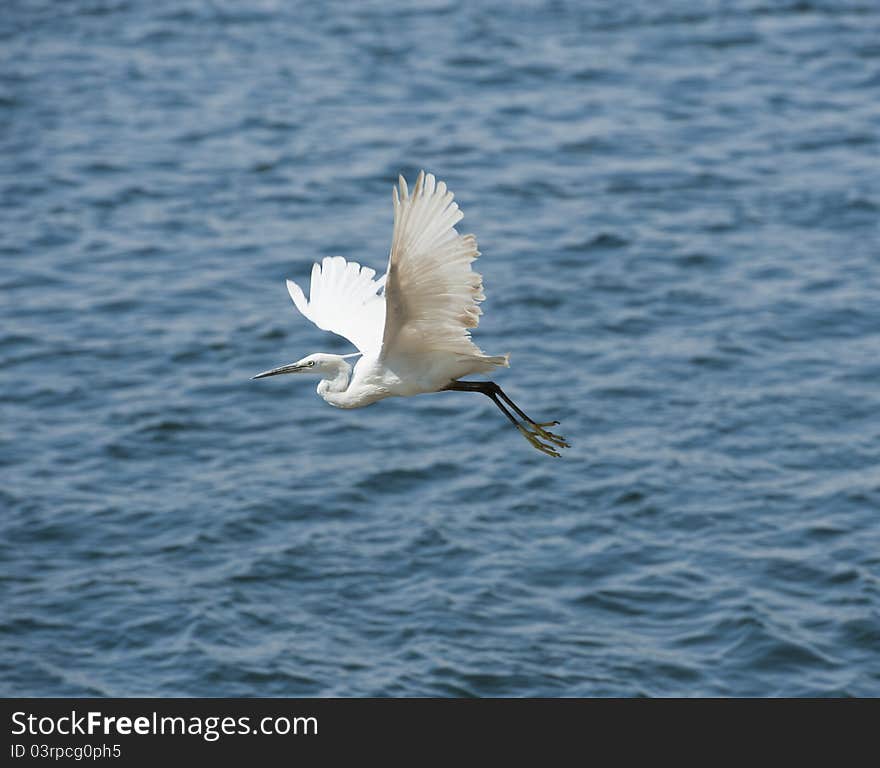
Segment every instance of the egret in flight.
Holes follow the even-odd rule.
[[[317,392],[328,404],[341,408],[359,408],[392,396],[407,396],[444,391],[478,392],[487,396],[536,449],[558,458],[560,448],[569,447],[567,441],[547,429],[559,422],[536,422],[524,413],[494,381],[462,381],[463,376],[492,373],[496,368],[509,366],[508,355],[487,356],[473,343],[468,329],[477,328],[483,298],[481,275],[472,270],[471,264],[479,255],[474,235],[459,235],[454,226],[464,217],[444,183],[421,171],[411,195],[402,175],[393,191],[394,225],[387,274],[375,280],[375,270],[339,257],[328,257],[313,266],[308,301],[299,285],[288,279],[287,288],[298,311],[320,328],[348,339],[360,352],[348,355],[314,353],[296,362],[260,373],[254,379],[284,374],[320,374]],[[353,371],[346,358],[359,357]]]

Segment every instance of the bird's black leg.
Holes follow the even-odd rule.
[[[557,424],[559,422],[538,423],[531,419],[511,400],[495,382],[480,382],[454,381],[444,389],[455,391],[469,391],[480,392],[488,396],[502,412],[534,447],[546,454],[557,457],[561,455],[554,447],[569,447],[568,443],[560,436],[554,434],[543,428]],[[517,420],[505,405],[506,402],[526,423]]]
[[[546,427],[558,425],[559,421],[554,421],[542,423],[537,422],[532,419],[513,402],[504,392],[499,385],[493,382],[487,382],[494,390],[496,395],[500,396],[515,412],[531,426],[531,430],[545,440],[559,447],[570,447],[565,439],[545,429]]]
[[[553,426],[559,424],[559,421],[554,421],[542,423],[537,422],[532,419],[515,404],[504,392],[499,385],[493,382],[488,382],[489,385],[493,387],[497,395],[499,395],[520,417],[534,426],[541,427]]]

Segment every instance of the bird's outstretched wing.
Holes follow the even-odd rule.
[[[471,340],[468,329],[477,327],[481,311],[478,305],[483,299],[481,275],[471,270],[471,262],[479,256],[474,235],[459,235],[454,226],[464,217],[443,181],[437,182],[432,174],[420,172],[411,196],[402,175],[393,193],[394,227],[385,289],[386,313],[381,355],[384,360],[397,355],[442,351],[504,365],[504,358],[487,358]]]
[[[301,287],[291,280],[287,280],[287,287],[293,301],[299,311],[321,329],[332,332],[344,337],[354,344],[362,353],[378,355],[381,346],[385,321],[385,298],[377,293],[385,283],[385,277],[374,280],[375,270],[365,267],[355,262],[347,262],[343,257],[325,257],[320,264],[314,264],[312,269],[309,301],[305,297]]]

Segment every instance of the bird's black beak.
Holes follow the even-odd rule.
[[[293,363],[262,372],[252,377],[252,380],[283,374],[287,374],[296,372],[306,367],[306,366],[297,363]]]

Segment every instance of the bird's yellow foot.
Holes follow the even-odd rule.
[[[521,423],[516,425],[522,435],[530,442],[533,447],[545,454],[554,457],[560,457],[561,455],[552,445],[547,443],[552,443],[560,447],[570,447],[563,439],[544,430],[536,425],[528,425]],[[541,437],[548,441],[542,443]]]
[[[561,436],[555,434],[543,428],[545,427],[557,425],[559,421],[552,421],[554,422],[542,423],[534,423],[530,425],[536,434],[545,440],[559,447],[566,448],[570,447],[566,440]]]

